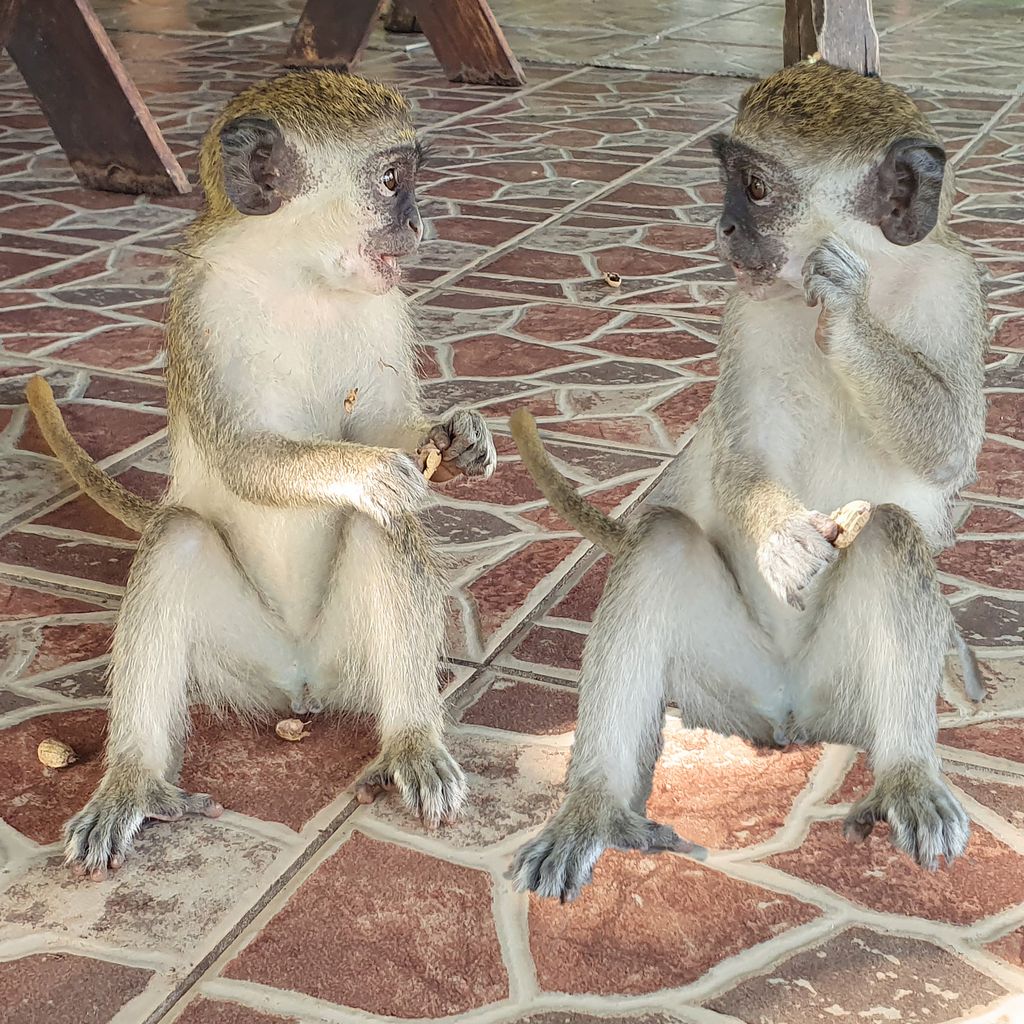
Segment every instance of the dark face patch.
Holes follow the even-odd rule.
[[[373,253],[399,257],[407,255],[415,250],[422,234],[422,225],[417,208],[415,189],[422,151],[415,144],[390,149],[374,155],[361,169],[360,191],[373,227],[366,240],[366,245]]]
[[[793,221],[794,207],[798,191],[795,182],[778,161],[724,135],[717,135],[711,138],[712,149],[719,161],[725,193],[722,213],[717,224],[718,247],[723,260],[730,264],[742,285],[763,286],[774,281],[786,260],[785,229]]]

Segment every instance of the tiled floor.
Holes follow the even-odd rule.
[[[508,444],[505,414],[525,403],[540,417],[556,458],[603,509],[631,507],[685,442],[714,385],[717,319],[728,281],[710,246],[718,192],[704,138],[728,122],[745,76],[770,71],[779,63],[782,4],[726,0],[493,0],[530,79],[519,93],[450,85],[418,39],[376,39],[362,70],[402,86],[435,147],[423,198],[431,235],[412,274],[424,335],[423,379],[434,408],[470,403],[492,418],[502,458],[493,480],[447,487],[432,519],[455,559],[450,690],[453,747],[471,775],[472,801],[460,824],[428,836],[389,803],[357,810],[346,787],[374,750],[365,723],[317,723],[301,745],[198,716],[184,777],[227,804],[223,819],[149,828],[129,865],[105,885],[75,883],[59,868],[58,827],[96,784],[104,719],[102,677],[111,625],[134,545],[132,535],[73,492],[26,416],[21,390],[29,374],[46,373],[82,443],[133,488],[154,495],[162,488],[164,407],[160,327],[172,249],[195,201],[150,202],[80,190],[14,70],[0,64],[0,834],[0,1017],[8,1024],[368,1022],[387,1017],[557,1024],[629,1019],[647,1023],[1024,1022],[1024,185],[1023,10],[991,0],[877,2],[885,72],[914,90],[954,152],[961,183],[956,223],[987,270],[996,332],[989,379],[989,438],[961,512],[960,541],[940,564],[958,618],[983,660],[990,696],[975,713],[947,686],[941,741],[948,772],[975,821],[970,853],[950,871],[925,876],[878,837],[860,848],[843,843],[838,820],[868,780],[853,752],[838,747],[760,754],[740,743],[670,727],[651,812],[714,850],[708,862],[607,854],[586,897],[568,908],[515,896],[503,876],[513,849],[555,809],[572,735],[578,660],[607,564],[547,509]],[[228,94],[276,69],[299,0],[100,2],[96,5],[174,149],[192,170],[197,138]],[[34,748],[48,734],[72,744],[80,762],[57,774],[37,764]],[[624,276],[618,291],[603,285],[606,269]]]

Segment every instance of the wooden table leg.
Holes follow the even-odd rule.
[[[15,5],[4,44],[38,102],[77,176],[86,187],[135,194],[188,194],[190,185],[87,0],[22,0]]]
[[[517,86],[524,84],[525,77],[489,7],[487,0],[405,0],[404,6],[414,14],[450,80],[478,84]],[[308,0],[292,39],[286,59],[289,66],[321,66],[351,68],[366,44],[383,0]]]
[[[784,64],[788,66],[808,57],[817,52],[823,60],[836,66],[850,68],[864,74],[878,74],[880,65],[879,56],[879,42],[873,19],[870,0],[786,0],[783,45]]]
[[[403,34],[422,32],[414,12],[410,9],[406,0],[390,0],[385,17],[385,27],[388,32]]]

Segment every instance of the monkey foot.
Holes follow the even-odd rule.
[[[304,688],[302,696],[293,698],[290,704],[291,712],[296,715],[315,715],[321,713],[324,708],[322,701],[318,698],[312,695],[307,687]]]
[[[969,836],[970,823],[966,814],[943,780],[924,771],[911,768],[893,771],[879,778],[874,789],[863,799],[854,805],[844,823],[844,830],[848,839],[855,842],[863,841],[870,835],[876,822],[885,821],[889,824],[891,841],[927,870],[936,870],[942,857],[947,866],[964,852]]]
[[[69,820],[64,827],[65,845],[65,862],[75,876],[100,882],[123,866],[134,839],[146,820],[175,822],[190,813],[215,818],[223,813],[223,806],[207,794],[194,794],[163,784],[136,798],[113,785],[97,792],[83,810]]]
[[[421,819],[428,828],[435,828],[441,823],[451,823],[457,816],[466,795],[466,780],[458,765],[443,746],[436,742],[405,739],[386,749],[366,770],[355,784],[356,799],[363,804],[373,803],[382,792],[397,791],[411,812]]]

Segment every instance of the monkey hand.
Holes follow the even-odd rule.
[[[456,412],[447,422],[434,426],[428,436],[428,441],[434,444],[441,453],[442,461],[433,474],[432,481],[443,483],[459,475],[490,477],[497,464],[496,452],[490,433],[483,418],[474,411],[465,410]]]
[[[439,740],[427,737],[408,736],[387,745],[378,758],[370,764],[356,782],[355,789],[357,800],[364,804],[372,803],[381,792],[397,790],[408,808],[429,828],[435,828],[442,822],[450,822],[455,819],[465,799],[466,783],[463,772]]]
[[[845,835],[852,841],[863,841],[871,833],[876,822],[885,821],[889,825],[891,842],[910,856],[922,867],[928,870],[937,870],[941,855],[947,865],[964,852],[969,836],[969,818],[938,773],[922,766],[910,765],[879,774],[874,788],[868,795],[853,806],[845,821]]]
[[[591,880],[594,866],[605,849],[636,850],[648,853],[670,851],[688,854],[701,860],[707,855],[705,849],[682,838],[670,827],[654,822],[621,805],[605,793],[578,790],[569,794],[562,806],[540,835],[520,848],[507,875],[519,891],[533,891],[542,897],[557,898],[563,903],[571,902]]]
[[[415,511],[424,504],[429,489],[422,472],[413,457],[404,452],[391,449],[379,449],[380,456],[367,473],[355,503],[358,508],[386,528],[400,515]]]
[[[803,593],[825,568],[833,563],[840,554],[834,543],[839,537],[839,526],[827,516],[815,511],[806,511],[792,516],[768,537],[757,550],[757,564],[762,575],[774,593],[797,610],[804,610]]]
[[[820,303],[824,312],[840,314],[852,311],[865,299],[868,285],[868,268],[866,262],[837,237],[828,237],[814,249],[804,264],[803,279],[806,304],[812,307]]]
[[[137,780],[109,774],[82,811],[71,818],[64,826],[65,862],[75,875],[97,881],[105,879],[108,873],[121,867],[144,820],[175,821],[187,814],[199,814],[209,817],[219,817],[224,808],[208,795],[188,793],[162,780],[152,779]]]

